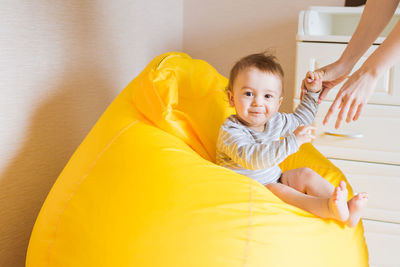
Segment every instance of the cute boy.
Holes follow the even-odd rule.
[[[283,201],[312,213],[322,218],[330,218],[342,222],[351,227],[356,226],[360,219],[361,213],[368,199],[368,193],[360,193],[347,202],[347,190],[344,180],[336,188],[314,171],[308,168],[300,168],[282,172],[278,165],[288,156],[298,151],[299,147],[304,143],[310,142],[314,137],[310,134],[313,129],[312,125],[317,109],[317,103],[322,84],[320,72],[308,72],[302,83],[307,90],[299,105],[293,113],[287,114],[277,112],[283,100],[283,70],[274,56],[260,53],[250,55],[239,60],[231,70],[227,92],[230,105],[236,108],[236,115],[229,116],[221,127],[217,143],[217,164],[231,169],[236,172],[247,176],[263,184],[273,193]]]

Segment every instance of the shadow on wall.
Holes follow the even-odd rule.
[[[40,90],[46,86],[51,96],[41,102],[39,107],[30,114],[26,114],[30,122],[29,127],[25,134],[24,142],[19,150],[0,176],[0,266],[25,266],[26,251],[33,226],[40,209],[46,197],[59,174],[73,153],[113,98],[111,85],[105,78],[106,70],[96,63],[98,54],[104,51],[111,51],[109,44],[101,42],[101,47],[92,47],[97,43],[95,39],[101,34],[95,26],[93,17],[86,16],[93,13],[95,6],[90,0],[68,5],[52,4],[53,9],[46,13],[48,20],[66,28],[60,29],[64,49],[63,53],[68,54],[68,61],[50,63],[54,64],[60,64],[61,73],[57,73],[56,80],[49,78],[35,88],[21,88],[25,90]],[[52,32],[48,33],[43,38],[51,38]],[[51,62],[53,55],[48,53]]]
[[[275,24],[273,29],[260,25],[256,28],[252,27],[247,31],[243,32],[239,32],[234,36],[222,35],[207,44],[207,49],[201,49],[191,48],[184,45],[185,52],[195,58],[200,58],[206,60],[218,70],[225,77],[229,77],[229,72],[236,61],[243,57],[253,53],[268,51],[275,55],[282,66],[285,74],[284,82],[285,86],[285,92],[284,99],[281,110],[285,112],[292,112],[292,106],[294,78],[294,73],[296,57],[296,47],[295,40],[296,32],[293,28],[293,25],[296,25],[296,21],[288,21],[284,24]],[[204,39],[211,39],[211,38],[203,36]]]

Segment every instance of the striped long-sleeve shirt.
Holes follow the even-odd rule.
[[[289,114],[277,112],[267,121],[264,132],[258,132],[244,125],[233,115],[227,118],[220,129],[217,142],[216,163],[233,170],[238,173],[245,175],[265,185],[269,183],[276,182],[280,177],[282,172],[278,165],[288,156],[298,151],[299,147],[293,131],[301,124],[307,125],[311,125],[315,117],[317,110],[317,101],[320,93],[315,93],[307,92],[294,112]]]

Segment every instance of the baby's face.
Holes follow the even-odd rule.
[[[282,84],[280,78],[272,73],[263,72],[255,68],[251,68],[240,71],[234,82],[232,90],[234,92],[228,92],[228,94],[230,105],[235,107],[239,120],[250,128],[257,131],[263,131],[266,123],[278,110],[283,99],[281,95],[282,89]]]

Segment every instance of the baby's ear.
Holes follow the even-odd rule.
[[[278,104],[280,105],[278,106],[280,106],[283,100],[283,96],[280,96]]]
[[[234,107],[234,100],[233,93],[230,91],[227,92],[227,93],[230,106]]]

